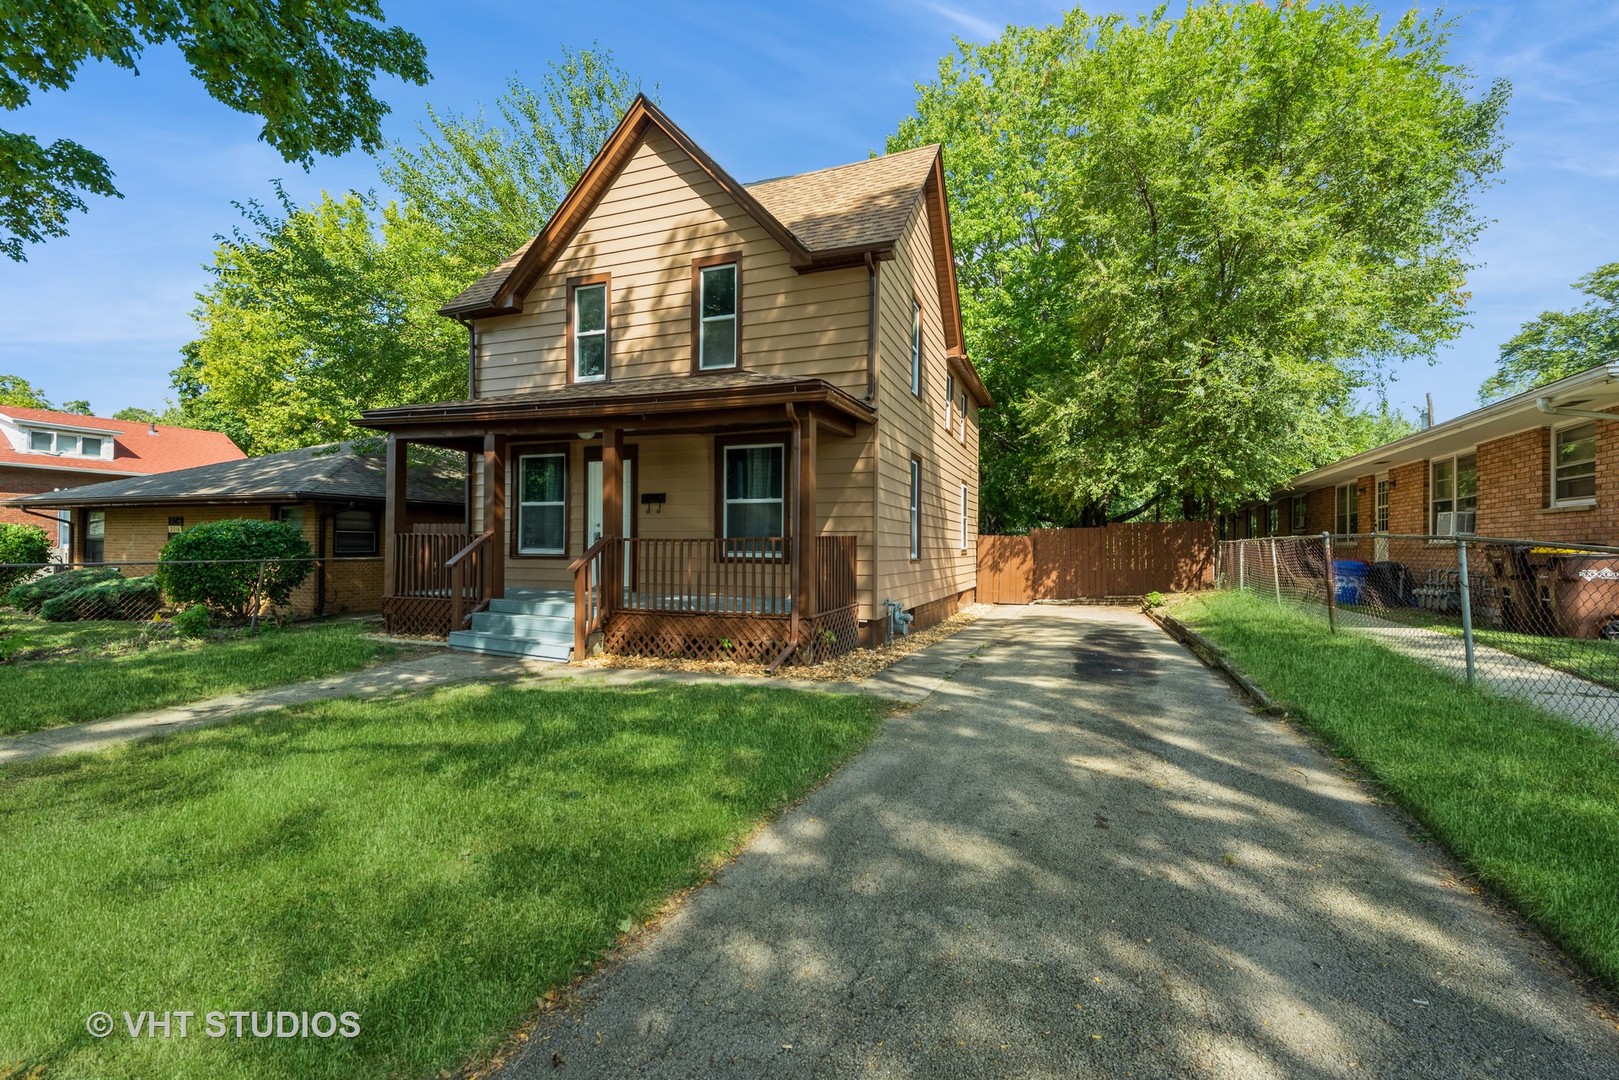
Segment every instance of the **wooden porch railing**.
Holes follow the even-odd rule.
[[[603,584],[603,569],[608,566],[607,554],[611,549],[616,554],[619,541],[615,538],[603,538],[596,540],[578,559],[569,564],[569,571],[574,577],[575,618],[575,636],[573,657],[576,662],[585,658],[588,640],[591,635],[601,628],[611,610]]]
[[[790,612],[792,596],[790,541],[778,538],[622,539],[618,541],[626,555],[621,557],[625,580],[619,605],[622,609],[672,614],[741,614],[784,615]]]
[[[858,603],[857,554],[858,536],[845,534],[828,534],[815,537],[817,556],[817,579],[812,610],[807,614],[820,615],[852,607]]]
[[[395,580],[389,584],[392,596],[449,597],[451,571],[446,565],[451,558],[478,539],[478,535],[464,532],[450,533],[396,533],[393,538],[395,557]]]
[[[449,572],[450,626],[452,630],[459,630],[470,624],[472,615],[488,605],[493,593],[493,565],[489,548],[495,538],[494,531],[486,531],[472,540],[445,563],[445,569]]]

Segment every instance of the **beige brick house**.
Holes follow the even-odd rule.
[[[802,661],[882,635],[895,609],[925,625],[972,598],[976,580],[978,411],[991,402],[964,350],[940,151],[933,146],[747,186],[736,181],[650,102],[639,98],[541,233],[442,309],[470,329],[469,399],[370,411],[358,422],[387,433],[396,478],[412,443],[464,451],[475,474],[474,525],[456,559],[434,566],[390,487],[387,616],[394,628],[448,632],[457,647],[563,659],[599,640],[608,650]]]

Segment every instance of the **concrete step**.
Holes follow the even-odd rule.
[[[512,597],[491,599],[488,610],[495,613],[555,617],[573,619],[574,605],[573,597],[551,596],[533,596],[529,597]]]
[[[571,611],[567,615],[521,614],[490,610],[473,614],[471,629],[478,632],[519,638],[559,642],[572,645],[574,633],[574,621]]]
[[[564,645],[472,630],[452,632],[449,636],[449,644],[451,648],[477,653],[545,660],[566,663],[571,653],[571,643]]]

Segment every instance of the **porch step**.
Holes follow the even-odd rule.
[[[572,621],[575,607],[573,595],[536,593],[528,595],[510,596],[491,600],[487,609],[490,613],[565,618]]]
[[[571,646],[574,634],[574,620],[571,605],[567,614],[543,614],[513,613],[494,610],[482,611],[473,615],[471,629],[475,631],[519,638],[561,642]]]
[[[475,630],[453,631],[449,636],[450,648],[466,651],[487,654],[549,660],[564,663],[568,661],[571,651],[571,632],[568,644],[561,644],[548,640],[537,640]]]

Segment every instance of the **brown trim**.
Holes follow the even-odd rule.
[[[659,129],[753,219],[787,251],[793,267],[808,266],[813,260],[808,250],[740,184],[643,95],[638,95],[620,122],[541,231],[514,262],[504,281],[488,300],[457,305],[454,301],[440,309],[441,314],[472,317],[518,313],[523,310],[522,298],[554,263],[633,155],[651,126]]]
[[[570,559],[572,514],[574,502],[571,443],[510,443],[506,455],[510,463],[510,495],[507,500],[511,509],[509,557],[514,559],[535,560],[547,560]],[[559,553],[524,552],[520,550],[522,499],[521,461],[524,456],[549,456],[559,454],[564,457],[564,549]]]
[[[604,369],[602,378],[585,380],[590,383],[612,382],[612,290],[610,272],[572,277],[566,280],[565,303],[566,383],[571,385],[576,383],[575,321],[575,291],[582,286],[602,285],[604,293]]]
[[[729,447],[756,445],[781,445],[783,455],[783,529],[786,534],[791,528],[791,501],[794,496],[791,472],[792,431],[788,426],[751,432],[715,437],[713,443],[715,482],[713,495],[714,507],[714,537],[722,542],[725,538],[725,452]],[[715,549],[723,553],[724,545],[720,542]]]
[[[867,386],[864,400],[869,403],[876,400],[878,389],[878,341],[879,327],[880,265],[868,254],[863,263],[868,271],[869,287],[866,353],[867,375]]]
[[[914,563],[922,561],[923,545],[922,536],[923,476],[923,458],[918,454],[913,452],[909,457],[908,470],[908,489],[912,481],[911,467],[914,463],[915,505],[915,553],[911,555],[911,519],[912,509],[908,501],[907,510],[907,549],[909,561]]]
[[[743,276],[742,267],[743,253],[738,250],[693,259],[691,271],[690,323],[691,370],[692,374],[709,374],[743,370]],[[735,265],[735,360],[732,366],[720,368],[704,368],[700,366],[701,316],[701,283],[703,270],[726,265]]]

